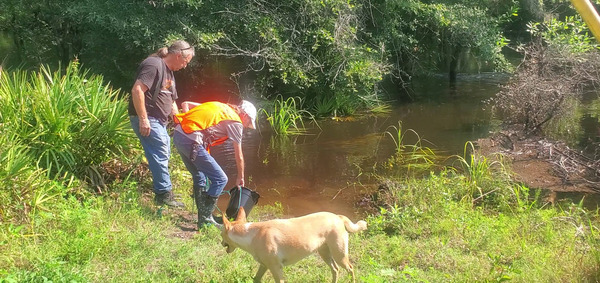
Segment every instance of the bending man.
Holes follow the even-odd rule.
[[[237,171],[237,186],[244,186],[244,159],[242,151],[242,136],[244,127],[255,129],[256,109],[252,103],[244,100],[240,106],[217,102],[208,102],[200,104],[186,101],[181,104],[184,113],[176,115],[179,124],[175,127],[173,141],[185,165],[193,177],[193,194],[198,210],[198,228],[216,223],[212,215],[219,196],[228,182],[228,178],[224,171],[209,153],[209,147],[222,143],[229,139],[233,141]],[[206,185],[206,178],[210,179],[210,185],[207,191],[203,191]]]

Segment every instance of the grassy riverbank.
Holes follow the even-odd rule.
[[[350,252],[359,282],[450,282],[499,281],[511,279],[515,282],[594,282],[599,278],[598,215],[573,203],[566,202],[552,206],[525,200],[526,196],[521,195],[522,203],[510,204],[502,201],[473,205],[472,198],[463,194],[470,181],[462,175],[443,174],[400,182],[388,182],[387,200],[396,203],[381,214],[368,217],[369,231],[351,236]],[[73,198],[61,200],[51,212],[35,215],[33,234],[26,233],[24,227],[3,223],[0,235],[0,274],[5,282],[39,282],[47,279],[56,282],[248,282],[258,267],[251,256],[239,250],[226,255],[216,228],[202,230],[198,233],[187,231],[190,220],[171,210],[164,211],[160,218],[133,185],[117,197],[93,197],[82,202]],[[330,280],[330,272],[317,256],[313,256],[285,269],[289,282],[325,282]],[[269,219],[281,212],[277,207],[257,206],[252,213],[252,221]],[[523,193],[527,188],[516,186]],[[343,279],[350,279],[344,271]]]

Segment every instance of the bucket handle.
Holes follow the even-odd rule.
[[[221,192],[220,196],[227,194],[231,199],[231,194],[229,190],[225,190]],[[238,209],[241,205],[241,196],[238,199]],[[242,190],[241,186],[237,185],[236,187],[240,192],[241,195],[241,189]],[[221,209],[217,207],[219,206],[216,206],[217,210],[222,214],[224,214],[223,211],[219,210]]]

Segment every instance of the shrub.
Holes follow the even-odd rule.
[[[0,186],[6,189],[0,190],[0,222],[28,222],[37,211],[49,210],[53,200],[68,193],[81,193],[84,184],[88,184],[99,190],[105,187],[110,174],[104,171],[103,166],[107,161],[117,159],[123,160],[126,152],[133,140],[133,132],[128,129],[127,104],[119,98],[119,91],[105,85],[101,76],[88,76],[86,72],[80,70],[77,62],[73,62],[63,71],[51,72],[48,67],[41,67],[39,72],[14,71],[2,73],[0,77],[0,130],[3,134],[0,138]]]
[[[20,144],[14,135],[1,135],[0,142],[3,145],[0,150],[0,185],[3,189],[0,192],[0,223],[8,223],[10,222],[21,223],[28,221],[31,213],[42,210],[48,210],[47,206],[49,201],[55,198],[63,192],[64,187],[57,183],[47,179],[45,170],[36,168],[29,151],[25,145]]]
[[[532,34],[538,38],[526,46],[518,48],[524,55],[524,59],[511,79],[491,101],[497,115],[502,117],[505,124],[518,129],[525,136],[543,134],[547,125],[570,115],[573,111],[573,100],[578,98],[591,86],[598,86],[600,82],[600,54],[597,50],[597,45],[593,43],[593,39],[585,31],[585,25],[575,18],[571,17],[562,22],[554,20],[544,25],[538,23],[530,26]]]
[[[26,146],[28,154],[34,163],[41,168],[46,169],[49,175],[69,178],[73,177],[86,181],[95,186],[100,187],[105,183],[98,166],[111,158],[118,158],[131,145],[133,134],[128,129],[127,104],[119,98],[119,90],[114,90],[105,84],[101,76],[88,76],[87,72],[79,70],[79,64],[75,61],[67,67],[64,73],[60,71],[51,72],[48,67],[41,67],[39,72],[31,73],[20,71],[9,73],[0,77],[0,96],[1,128],[4,133],[12,134],[19,144]]]

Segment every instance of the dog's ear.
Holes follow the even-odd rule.
[[[223,214],[222,217],[223,223],[223,227],[225,230],[229,230],[231,227],[232,226],[231,223],[227,218],[225,214]]]
[[[240,207],[238,211],[237,217],[236,217],[235,221],[241,223],[245,223],[246,221],[246,214],[244,208],[245,207]]]

